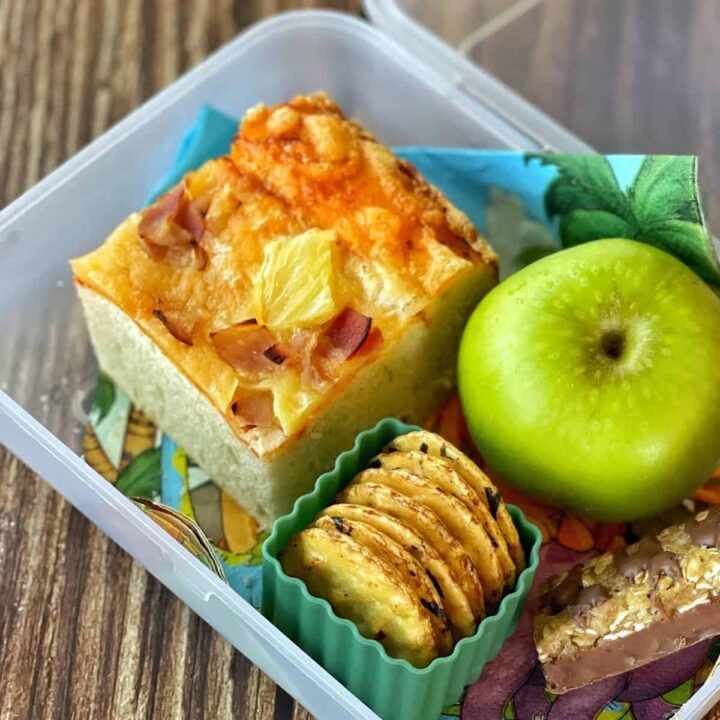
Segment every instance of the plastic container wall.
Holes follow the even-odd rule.
[[[483,40],[498,31],[519,14],[536,4],[539,0],[520,0],[510,3],[505,0],[488,0],[482,3],[471,0],[453,0],[449,2],[436,2],[432,0],[364,0],[363,4],[369,18],[389,36],[399,42],[417,57],[422,58],[460,92],[493,112],[496,118],[512,126],[532,144],[554,151],[582,153],[593,152],[591,148],[552,119],[472,61],[473,51]]]

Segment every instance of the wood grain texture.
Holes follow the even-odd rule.
[[[600,152],[694,154],[700,157],[700,175],[707,221],[716,234],[720,234],[720,205],[715,198],[715,189],[720,187],[720,124],[716,121],[720,106],[720,3],[708,0],[545,0],[470,51],[470,56]]]
[[[262,720],[307,720],[310,716],[26,467],[0,447],[0,718],[242,718]],[[720,107],[720,43],[717,32],[720,4],[707,0],[544,0],[469,51],[472,57],[602,151],[697,152],[703,159],[701,171],[706,190],[720,183],[720,125],[712,122]],[[254,20],[280,10],[328,5],[358,13],[360,0],[0,0],[0,206],[12,200],[76,151]],[[69,388],[90,378],[82,357],[73,354],[72,329],[78,327],[78,318],[62,317],[53,325],[45,347],[44,367],[62,362]],[[30,397],[35,377],[23,359],[36,350],[22,343],[4,354],[0,339],[0,368],[21,380]],[[441,20],[445,32],[457,43],[467,34],[467,15],[451,13],[452,0]],[[70,434],[75,429],[55,406],[66,405],[63,387],[47,404],[48,422]],[[476,0],[488,20],[513,4],[510,0]],[[720,205],[712,202],[707,209],[710,222],[720,229]]]

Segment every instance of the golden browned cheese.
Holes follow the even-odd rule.
[[[247,113],[230,155],[208,162],[147,211],[131,215],[97,250],[72,262],[77,283],[94,290],[123,309],[230,422],[237,434],[261,456],[271,453],[304,430],[311,418],[340,392],[362,365],[373,361],[446,287],[477,266],[496,262],[493,253],[479,240],[469,221],[421,178],[413,168],[379,144],[355,122],[344,118],[337,106],[323,94],[299,97],[275,108],[257,106]]]
[[[348,249],[361,258],[381,263],[398,271],[409,285],[418,285],[418,291],[434,296],[464,260],[472,262],[477,259],[472,247],[477,241],[477,234],[467,217],[456,209],[420,176],[411,164],[398,158],[355,122],[345,119],[336,104],[324,95],[296,98],[286,105],[275,108],[258,106],[248,112],[232,150],[232,156],[238,165],[262,178],[270,189],[289,204],[306,225],[335,229]]]

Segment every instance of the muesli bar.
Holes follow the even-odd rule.
[[[650,535],[617,553],[605,553],[546,581],[541,589],[540,607],[534,622],[534,639],[549,691],[560,694],[636,668],[720,633],[720,507],[699,513],[683,523],[666,528],[656,536]]]

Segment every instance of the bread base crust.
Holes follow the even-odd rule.
[[[236,436],[230,425],[206,397],[123,310],[90,287],[77,286],[89,332],[101,368],[127,393],[135,405],[187,451],[263,528],[268,528],[276,518],[290,511],[296,498],[309,491],[318,476],[331,468],[338,454],[351,447],[358,432],[373,426],[379,420],[390,415],[415,424],[425,421],[446,398],[454,386],[457,349],[464,324],[478,301],[496,283],[496,268],[485,265],[462,276],[394,341],[387,344],[378,360],[360,369],[344,390],[312,420],[306,430],[280,448],[271,458],[261,458]]]

